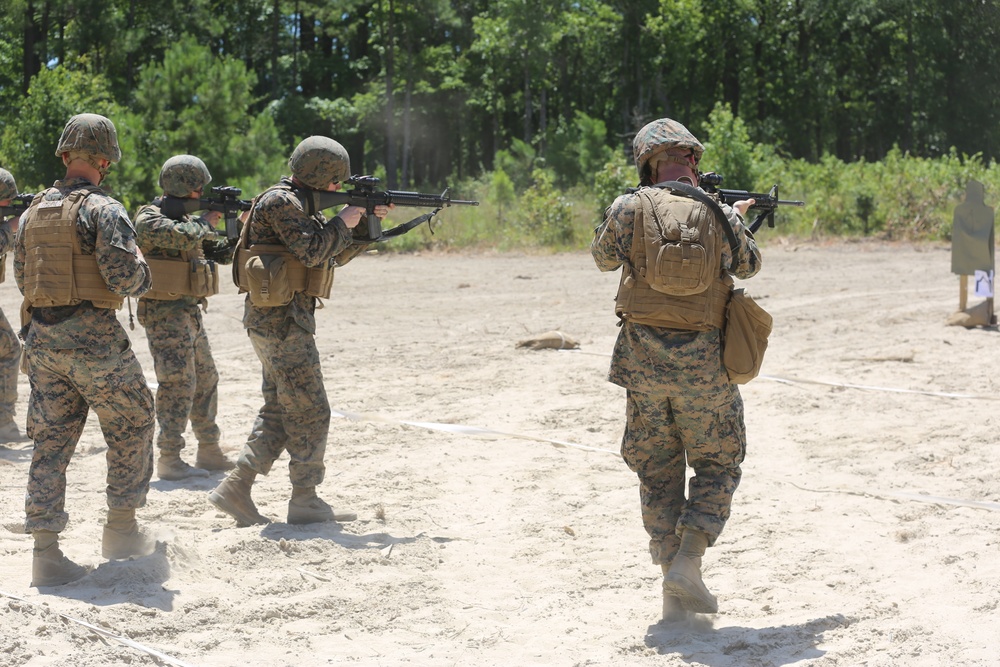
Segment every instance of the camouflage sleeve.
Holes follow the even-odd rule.
[[[752,277],[761,269],[761,255],[752,233],[746,227],[742,218],[737,211],[728,205],[722,204],[722,209],[726,214],[740,244],[735,261],[728,243],[724,246],[722,264],[729,267],[729,272],[739,279],[744,279]]]
[[[138,249],[135,230],[123,206],[114,200],[109,200],[92,209],[90,223],[96,230],[95,254],[102,275],[110,291],[121,296],[141,296],[151,287],[151,275],[147,264],[138,257]]]
[[[13,247],[15,233],[13,229],[14,225],[14,218],[12,218],[0,225],[0,255],[9,252]]]
[[[628,261],[631,251],[635,214],[635,195],[621,195],[605,211],[604,220],[595,230],[595,236],[591,245],[591,252],[596,264],[601,271],[612,271],[618,269],[624,263]]]
[[[23,225],[19,224],[14,240],[13,268],[15,281],[19,290],[23,295],[24,289],[23,285],[25,254],[23,232]]]
[[[176,221],[164,215],[159,207],[152,205],[147,205],[141,208],[135,219],[135,227],[139,246],[144,249],[158,248],[178,250],[191,250],[197,248],[205,236],[215,233],[202,217],[193,218],[187,215]]]
[[[351,243],[352,235],[344,222],[337,216],[330,222],[321,221],[306,215],[297,199],[290,193],[276,190],[271,196],[258,202],[260,213],[268,218],[274,231],[288,250],[307,266],[318,266],[348,247]]]

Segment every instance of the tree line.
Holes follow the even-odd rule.
[[[0,20],[0,159],[27,187],[50,184],[61,170],[52,152],[65,119],[80,111],[106,113],[118,124],[125,157],[109,181],[122,197],[138,202],[155,195],[158,168],[169,155],[185,152],[203,157],[216,179],[254,190],[274,181],[296,141],[312,134],[332,135],[349,149],[354,172],[380,174],[388,188],[437,186],[503,170],[518,191],[531,186],[535,171],[544,170],[560,188],[589,183],[609,160],[625,160],[633,133],[647,121],[667,115],[683,122],[699,136],[708,136],[711,113],[722,106],[742,122],[751,140],[784,157],[817,163],[824,159],[879,161],[894,150],[929,159],[956,151],[992,162],[1000,151],[1000,3],[991,0],[535,0],[5,0]]]

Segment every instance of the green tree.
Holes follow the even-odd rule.
[[[64,175],[65,169],[60,159],[54,153],[63,128],[71,116],[81,113],[97,113],[107,116],[115,123],[121,138],[123,110],[112,101],[107,85],[102,76],[61,67],[41,70],[32,80],[27,96],[23,98],[16,114],[8,120],[0,137],[0,162],[13,173],[22,189],[46,187]],[[120,168],[116,165],[112,170],[112,175]],[[109,177],[109,183],[113,182],[113,177]]]
[[[279,143],[277,129],[271,116],[265,112],[255,114],[251,111],[252,91],[256,78],[239,60],[225,56],[217,57],[206,47],[187,37],[168,49],[161,64],[150,64],[141,71],[132,112],[128,117],[129,145],[137,154],[131,168],[123,174],[123,194],[135,203],[147,200],[156,194],[159,169],[168,157],[181,153],[194,154],[203,159],[213,176],[213,184],[241,184],[252,187],[259,187],[276,179],[282,169],[281,162],[290,150]]]

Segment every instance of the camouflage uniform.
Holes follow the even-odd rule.
[[[161,453],[179,453],[184,446],[183,434],[189,420],[200,447],[218,445],[221,431],[216,423],[219,378],[203,323],[201,309],[207,306],[207,299],[183,295],[179,299],[167,300],[142,298],[139,305],[139,321],[145,328],[158,384],[156,395],[156,415],[159,427],[156,443]],[[164,216],[158,206],[151,204],[141,208],[136,217],[138,242],[146,257],[177,257],[182,252],[208,246],[212,260],[220,264],[231,264],[232,258],[227,241],[213,239],[215,232],[205,220],[184,215],[179,221]]]
[[[248,295],[245,304],[243,322],[262,367],[264,404],[260,409],[238,464],[260,474],[267,474],[282,452],[287,450],[290,458],[289,475],[293,486],[314,487],[323,481],[325,468],[324,457],[331,412],[324,385],[319,355],[315,342],[316,325],[315,318],[316,298],[298,292],[287,306],[264,308],[253,306]],[[250,244],[282,245],[307,266],[318,266],[344,251],[351,243],[352,233],[338,216],[328,223],[322,213],[307,216],[298,198],[286,189],[272,188],[258,197],[250,214],[248,235]],[[291,187],[293,182],[285,177],[280,184]]]
[[[21,351],[21,344],[4,313],[0,309],[0,437],[0,442],[11,440],[23,440],[14,421],[17,387],[18,369]],[[16,184],[12,174],[0,168],[0,202],[10,199],[18,195]],[[14,246],[14,232],[10,224],[2,224],[0,228],[0,257],[4,257]],[[0,271],[6,271],[6,261],[0,261]],[[0,275],[0,282],[6,276]]]
[[[91,409],[97,414],[108,447],[107,500],[110,510],[132,510],[144,504],[152,470],[153,398],[127,336],[113,309],[95,307],[87,300],[76,305],[34,308],[24,337],[31,391],[27,420],[27,434],[35,441],[25,504],[27,532],[63,530],[69,518],[65,508],[66,471]],[[139,296],[149,289],[151,280],[147,265],[138,258],[134,228],[121,204],[103,193],[89,194],[79,211],[76,226],[82,253],[95,255],[109,291],[122,296]],[[44,201],[63,199],[75,190],[92,185],[84,178],[57,181],[52,188],[38,195]],[[23,293],[26,251],[23,225],[16,238],[14,266],[17,284]]]
[[[324,456],[331,415],[315,340],[317,295],[326,296],[332,283],[334,265],[344,264],[364,246],[352,246],[352,232],[339,214],[328,222],[320,212],[308,216],[296,192],[308,188],[325,191],[350,175],[349,156],[341,144],[327,137],[310,136],[299,143],[288,159],[293,178],[285,178],[255,199],[237,247],[236,282],[247,294],[243,322],[262,367],[264,401],[235,469],[208,496],[209,503],[236,519],[238,525],[266,524],[271,520],[260,514],[250,495],[257,474],[267,474],[283,450],[289,452],[289,476],[293,486],[286,520],[291,524],[356,520],[354,512],[337,512],[316,494],[316,486],[323,481],[325,471]],[[255,305],[251,295],[261,296],[239,270],[250,265],[255,259],[243,260],[243,254],[269,247],[288,261],[318,275],[324,287],[295,287],[290,300],[283,305],[264,307]]]
[[[680,544],[679,536],[687,527],[705,534],[712,545],[729,517],[732,496],[740,480],[746,444],[742,399],[736,385],[730,383],[721,359],[720,330],[686,331],[638,324],[623,319],[612,357],[609,380],[626,389],[627,419],[622,445],[622,457],[639,478],[643,523],[650,537],[649,550],[654,564],[669,565]],[[638,199],[634,193],[619,196],[606,211],[603,223],[596,228],[591,252],[601,271],[614,271],[630,260]],[[760,252],[734,209],[721,205],[741,243],[734,259],[727,243],[723,251],[722,266],[739,279],[751,277],[760,269]],[[685,500],[685,460],[695,471]],[[636,136],[637,163],[643,138]]]

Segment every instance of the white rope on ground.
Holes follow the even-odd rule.
[[[757,378],[788,384],[810,384],[862,390],[923,395],[954,399],[1000,400],[1000,395],[986,395],[928,391],[865,385],[777,376],[764,374],[760,374]],[[562,352],[607,357],[613,356],[607,353],[589,352],[577,350],[558,350]]]
[[[874,386],[835,382],[776,376],[761,374],[758,378],[789,384],[812,384],[843,388],[895,393],[915,394],[955,399],[1000,400],[1000,395],[996,396],[916,390],[888,387]]]
[[[457,434],[481,437],[494,437],[499,436],[548,443],[560,447],[567,447],[596,452],[608,453],[618,456],[620,452],[612,450],[592,447],[564,441],[462,425],[428,422],[409,421],[392,419],[383,415],[352,413],[333,409],[331,414],[357,422],[366,421],[404,425]],[[980,501],[972,501],[904,492],[882,492],[854,491],[847,489],[809,489],[790,482],[786,482],[802,490],[821,493],[837,493],[873,497],[886,497],[935,504],[945,504],[1000,511],[1000,503]]]
[[[493,437],[498,436],[549,443],[557,447],[567,447],[590,451],[608,453],[618,455],[617,451],[593,447],[570,442],[535,436],[498,431],[472,426],[452,424],[398,420],[380,415],[367,413],[361,414],[332,409],[332,415],[342,417],[357,422],[363,421],[399,424],[432,430],[481,437]]]
[[[59,612],[54,612],[40,605],[34,603],[24,598],[0,590],[0,595],[55,614],[62,618],[85,627],[103,637],[117,641],[129,647],[143,652],[164,663],[178,667],[195,667],[192,664],[179,660],[154,649],[145,646],[128,638],[114,634],[84,621]]]
[[[985,501],[976,501],[906,492],[880,491],[858,491],[847,489],[811,489],[786,480],[778,480],[804,491],[815,493],[832,493],[865,497],[886,498],[896,498],[904,500],[933,504],[940,504],[996,511],[1000,511],[1000,503]]]

